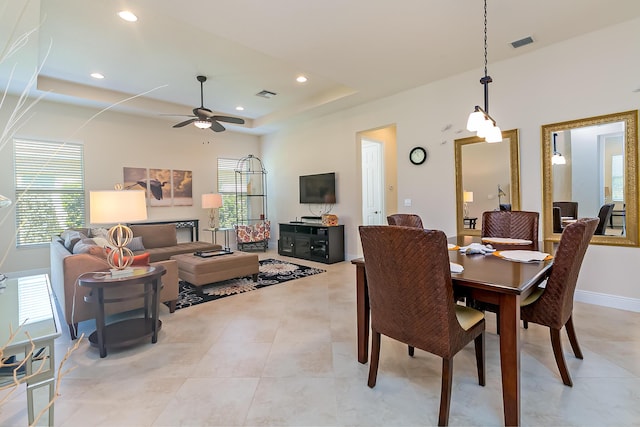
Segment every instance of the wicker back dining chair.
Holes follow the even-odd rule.
[[[615,204],[604,204],[600,209],[598,214],[599,222],[597,226],[594,234],[599,235],[604,235],[608,224],[609,224],[610,220]]]
[[[533,243],[529,245],[518,245],[518,249],[538,250],[538,233],[539,213],[527,211],[488,211],[483,213],[482,218],[481,237],[495,237],[519,239],[529,240]]]
[[[395,214],[387,216],[387,221],[389,225],[405,226],[410,227],[419,228],[424,229],[423,224],[420,216],[416,214]]]
[[[560,207],[554,206],[552,209],[553,229],[553,233],[562,233],[563,229],[562,222],[561,210]]]
[[[575,356],[580,359],[584,358],[577,340],[572,319],[573,301],[578,275],[590,240],[599,222],[599,218],[583,218],[574,223],[570,224],[564,228],[559,244],[554,256],[553,266],[544,288],[540,287],[521,302],[521,320],[549,327],[554,356],[564,384],[572,387],[572,382],[563,353],[560,336],[560,330],[565,327]]]
[[[515,244],[503,245],[491,243],[495,249],[502,250],[506,249],[529,250],[538,251],[538,233],[539,213],[528,211],[485,211],[482,216],[481,237],[496,237],[529,240],[532,244]],[[497,321],[497,333],[501,332],[499,326],[500,321],[498,304],[480,303],[473,301],[468,301],[468,304],[481,310],[495,313]]]
[[[454,299],[446,235],[440,230],[417,230],[411,227],[395,226],[360,226],[359,228],[366,268],[371,316],[372,345],[368,384],[372,389],[376,384],[381,342],[381,334],[416,348],[442,357],[442,373],[441,396],[438,422],[440,426],[448,424],[452,384],[453,356],[474,339],[479,384],[485,386],[484,353],[484,334],[485,326],[484,315],[480,311],[457,304]]]
[[[568,201],[557,201],[552,203],[552,206],[560,208],[561,217],[572,219],[578,219],[578,202]]]

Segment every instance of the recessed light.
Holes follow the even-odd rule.
[[[105,76],[103,74],[96,72],[92,73],[91,72],[90,76],[95,79],[104,79]]]
[[[244,111],[244,107],[240,106],[237,106],[235,109],[238,111]]]
[[[122,11],[118,12],[118,15],[124,20],[130,22],[134,22],[138,20],[137,16],[131,12],[124,10],[126,11]]]
[[[307,82],[308,78],[303,75],[301,75],[296,78],[296,81],[300,83],[304,83]]]

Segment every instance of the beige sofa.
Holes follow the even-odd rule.
[[[71,336],[75,340],[78,322],[95,319],[95,307],[83,300],[89,289],[77,285],[77,278],[84,273],[107,270],[109,267],[104,256],[94,254],[101,252],[99,247],[90,246],[89,240],[79,239],[86,244],[83,253],[75,253],[79,242],[72,246],[59,236],[54,236],[50,245],[51,279],[53,290],[70,330]],[[134,251],[134,253],[149,252],[151,265],[163,265],[168,272],[162,276],[163,287],[160,294],[160,301],[168,303],[171,312],[175,311],[179,287],[178,270],[177,261],[168,259],[173,255],[193,252],[197,250],[219,250],[222,246],[205,242],[195,242],[177,243],[177,235],[175,225],[171,224],[153,225],[138,224],[131,227],[134,232],[134,236],[141,237],[144,250]],[[143,307],[143,298],[111,304],[105,305],[105,314],[109,315]],[[90,230],[84,229],[79,231],[86,236],[91,236]],[[109,298],[116,297],[116,292],[111,292]],[[66,242],[71,250],[66,247]]]
[[[132,224],[129,226],[133,232],[134,238],[141,237],[144,250],[133,252],[148,252],[150,255],[150,262],[170,259],[174,255],[188,253],[192,253],[197,251],[218,250],[222,249],[222,245],[199,241],[178,243],[176,228],[174,224]]]

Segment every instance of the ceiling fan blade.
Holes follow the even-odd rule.
[[[211,120],[212,126],[211,125],[211,130],[215,132],[221,132],[225,130],[225,127],[216,121],[215,120]]]
[[[245,123],[244,119],[234,117],[224,116],[214,115],[210,118],[214,120],[220,121],[237,124],[243,124]]]
[[[197,118],[193,118],[179,123],[173,126],[175,128],[177,128],[185,126],[192,123],[197,120]]]
[[[165,116],[182,117],[196,117],[195,115],[179,114],[167,114],[163,113],[161,114],[157,114],[160,116]]]

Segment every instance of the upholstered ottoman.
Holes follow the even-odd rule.
[[[230,279],[252,275],[254,282],[257,281],[259,269],[258,255],[239,251],[234,251],[233,253],[205,258],[190,254],[181,254],[170,257],[177,261],[179,278],[194,285],[199,286]]]

